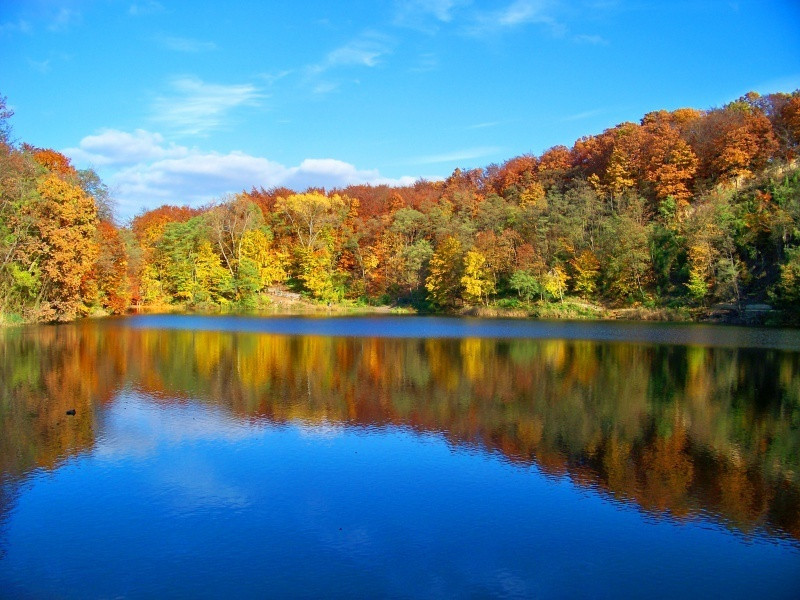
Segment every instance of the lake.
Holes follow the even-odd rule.
[[[347,598],[409,597],[604,598],[663,597],[797,598],[800,587],[800,331],[668,324],[579,323],[410,317],[265,318],[152,315],[0,330],[0,598],[306,597]]]

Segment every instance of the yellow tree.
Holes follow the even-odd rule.
[[[35,260],[39,263],[42,275],[42,284],[39,295],[41,317],[47,319],[68,320],[87,311],[87,305],[95,300],[91,295],[93,288],[87,285],[97,257],[98,249],[96,235],[98,222],[95,202],[78,187],[62,180],[53,174],[39,180],[37,187],[39,201],[31,204],[29,208],[34,214],[38,237]]]
[[[463,270],[462,247],[461,243],[457,238],[449,236],[440,243],[429,263],[429,274],[426,280],[426,288],[434,305],[441,307],[453,306],[457,301],[461,285],[461,274]]]
[[[233,279],[229,270],[224,267],[219,255],[215,253],[209,241],[204,239],[198,244],[194,265],[194,284],[192,288],[192,301],[203,301],[210,300],[217,303],[223,304],[227,301],[224,295],[229,292],[233,286]]]
[[[486,257],[480,252],[476,250],[471,250],[465,255],[464,262],[464,274],[461,279],[461,284],[463,288],[464,299],[471,303],[486,302],[490,294],[494,292],[494,284],[490,276],[491,275],[487,265]]]
[[[333,270],[332,252],[326,245],[318,250],[301,250],[301,269],[300,278],[307,289],[315,299],[330,302],[338,299],[334,285],[332,269]]]
[[[544,279],[544,288],[550,295],[554,297],[558,296],[563,304],[563,294],[566,288],[568,277],[564,269],[559,265],[557,265],[546,273]]]
[[[275,205],[275,212],[283,216],[291,230],[295,235],[301,248],[305,250],[316,250],[323,242],[321,236],[325,230],[334,227],[342,222],[346,217],[349,204],[338,194],[330,197],[318,192],[303,193],[278,198]]]
[[[587,297],[593,296],[597,287],[597,282],[600,272],[600,264],[594,253],[590,250],[586,249],[572,259],[570,264],[575,272],[573,283],[575,291]]]
[[[245,232],[241,241],[241,262],[249,261],[252,265],[257,278],[258,290],[262,290],[274,283],[286,281],[287,276],[286,268],[288,260],[286,253],[273,249],[270,236],[262,229],[253,229]]]
[[[224,264],[234,279],[238,278],[238,270],[242,252],[242,241],[247,232],[261,226],[263,222],[263,214],[256,204],[245,194],[240,194],[222,202],[207,213],[206,220],[213,240]]]

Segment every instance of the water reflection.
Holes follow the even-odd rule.
[[[0,336],[0,466],[3,480],[0,508],[6,513],[18,486],[34,469],[54,469],[82,451],[111,452],[135,439],[146,453],[147,435],[193,436],[220,421],[191,413],[197,401],[224,413],[229,424],[221,436],[244,435],[255,423],[301,422],[304,436],[334,436],[344,427],[401,427],[444,436],[454,445],[470,446],[598,490],[657,516],[681,520],[703,513],[744,534],[775,535],[800,540],[800,353],[792,351],[614,343],[570,340],[348,338],[268,335],[259,333],[129,328],[123,320],[5,331]],[[157,406],[170,408],[170,424],[155,429],[146,412],[127,416],[127,437],[98,444],[98,437],[121,429],[110,427],[115,400],[127,393],[143,395]],[[227,497],[233,491],[221,489],[206,492]]]

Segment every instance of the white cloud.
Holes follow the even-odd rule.
[[[521,24],[533,22],[540,22],[547,18],[543,16],[544,3],[534,0],[517,0],[510,5],[496,14],[497,18],[497,23],[502,26],[515,26]]]
[[[32,29],[30,23],[22,19],[20,19],[15,22],[8,22],[0,23],[0,35],[13,32],[18,31],[22,33],[31,33]]]
[[[329,189],[354,184],[369,183],[377,185],[409,185],[415,181],[414,177],[406,176],[395,179],[381,176],[378,170],[360,170],[350,163],[334,159],[304,159],[299,166],[288,169],[288,175],[281,185],[300,190],[309,187],[324,187]]]
[[[287,166],[266,158],[235,151],[227,153],[209,152],[165,142],[161,134],[138,130],[132,133],[109,129],[82,139],[77,148],[63,150],[79,167],[95,166],[101,169],[103,178],[113,191],[123,218],[130,217],[141,208],[153,208],[165,203],[201,206],[222,195],[256,187],[266,188],[283,186],[300,191],[309,187],[331,188],[363,183],[397,185],[409,185],[417,178],[406,176],[395,179],[382,176],[378,170],[362,170],[347,162],[330,158],[307,158],[296,166]]]
[[[562,122],[576,121],[585,119],[599,115],[606,111],[604,110],[606,109],[601,108],[597,109],[594,109],[574,114],[566,116],[561,119]]]
[[[471,125],[466,127],[465,129],[469,130],[482,129],[494,127],[499,125],[503,123],[503,121],[490,121],[488,122],[484,122]]]
[[[263,435],[264,427],[257,424],[243,423],[221,407],[214,407],[194,402],[166,405],[151,395],[137,391],[123,391],[109,407],[104,423],[106,435],[99,439],[95,451],[100,460],[117,461],[123,458],[146,458],[156,452],[159,446],[202,441],[228,442],[233,443]]]
[[[47,59],[40,61],[36,61],[32,59],[28,59],[28,63],[33,69],[42,74],[46,74],[50,72],[51,68],[51,60]]]
[[[161,13],[165,10],[163,5],[156,1],[152,0],[145,0],[140,2],[136,2],[130,5],[128,12],[131,16],[143,16]]]
[[[151,208],[164,203],[177,204],[201,205],[218,196],[255,186],[271,187],[286,179],[286,168],[265,158],[255,157],[239,152],[224,154],[213,152],[206,153],[193,151],[180,158],[168,158],[151,162],[143,162],[124,168],[111,176],[111,183],[117,193],[121,208],[139,206]]]
[[[292,74],[292,70],[284,70],[274,73],[261,73],[257,76],[264,81],[267,85],[272,86],[278,81]]]
[[[408,27],[428,33],[434,33],[438,28],[437,23],[448,23],[452,21],[456,10],[470,3],[470,0],[396,0],[395,7],[394,25]]]
[[[334,71],[347,68],[362,67],[373,68],[380,65],[384,56],[391,53],[391,39],[377,32],[366,32],[360,36],[329,52],[321,62],[306,66],[304,70],[305,84],[309,86],[312,93],[316,95],[325,95],[338,89],[341,85],[342,81],[336,81]],[[355,83],[359,83],[359,80],[351,80]]]
[[[432,53],[423,53],[418,56],[416,64],[409,69],[411,72],[420,73],[430,72],[437,69],[439,65],[438,57]]]
[[[327,94],[337,90],[339,88],[340,84],[336,82],[322,81],[315,84],[312,90],[313,94],[322,95]]]
[[[572,37],[573,41],[592,45],[608,45],[609,43],[606,39],[601,36],[597,35],[592,35],[580,34]]]
[[[187,148],[173,144],[165,145],[164,138],[160,134],[138,129],[131,133],[113,129],[106,129],[97,134],[84,137],[77,148],[69,148],[64,151],[67,155],[77,162],[84,163],[99,167],[111,165],[116,166],[127,166],[142,162],[168,158],[176,158],[185,156],[190,152]]]
[[[66,7],[61,7],[58,11],[52,18],[47,28],[51,31],[63,31],[69,28],[73,24],[79,20],[81,15],[76,11]]]
[[[381,63],[381,58],[391,52],[390,41],[386,36],[375,32],[368,32],[329,52],[320,63],[309,66],[307,70],[310,76],[318,75],[335,68],[359,66],[368,67],[375,67]]]
[[[477,147],[459,150],[447,153],[414,157],[408,161],[408,164],[432,164],[476,159],[496,154],[503,150],[499,147],[492,146],[490,147]]]
[[[153,120],[160,123],[179,133],[190,135],[199,135],[222,127],[228,114],[237,107],[258,105],[260,99],[265,97],[257,87],[251,84],[240,84],[228,85],[207,83],[196,77],[186,76],[171,80],[172,96],[158,96],[153,104]]]
[[[380,58],[386,51],[383,47],[373,42],[356,42],[343,46],[329,53],[326,61],[329,66],[340,66],[361,65],[369,67],[373,67],[378,64]]]
[[[187,53],[195,53],[214,50],[217,48],[216,44],[213,42],[202,41],[194,39],[172,36],[161,36],[156,38],[156,41],[168,50]]]
[[[528,24],[538,24],[548,26],[554,35],[563,35],[567,29],[551,15],[555,7],[553,0],[516,0],[503,8],[495,11],[479,13],[475,15],[473,24],[467,28],[467,33],[478,36],[488,35],[503,29],[512,29]]]

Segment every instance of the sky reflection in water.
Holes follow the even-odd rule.
[[[158,317],[158,329],[134,319],[17,330],[0,333],[2,495],[0,499],[0,590],[33,597],[272,596],[596,596],[673,596],[791,597],[800,584],[800,494],[798,490],[800,357],[793,351],[552,339],[457,338],[459,321],[447,321],[449,336],[431,339],[294,336],[230,330],[230,320],[204,319],[201,332],[187,329],[182,318]],[[385,320],[380,329],[400,336],[437,323]],[[309,326],[304,320],[287,319],[281,327]],[[475,335],[475,322],[461,325],[462,335]],[[346,322],[309,321],[336,329]]]

